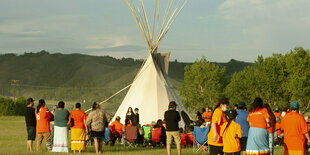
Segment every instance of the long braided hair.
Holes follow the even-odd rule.
[[[227,115],[228,119],[228,123],[225,128],[223,132],[223,134],[224,134],[226,130],[234,119],[236,118],[238,114],[237,113],[235,110],[230,110]]]

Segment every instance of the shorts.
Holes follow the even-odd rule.
[[[219,146],[209,145],[210,155],[224,155],[223,150],[223,146]]]
[[[27,132],[28,136],[27,140],[31,140],[34,141],[36,137],[36,127],[34,126],[27,126]]]
[[[239,139],[240,141],[241,147],[241,151],[246,151],[247,137],[243,137]]]
[[[91,137],[96,138],[103,138],[104,136],[104,131],[91,131]]]
[[[166,131],[167,143],[167,145],[170,145],[172,143],[172,139],[174,139],[175,143],[178,145],[182,144],[181,143],[181,139],[180,132],[178,131]]]

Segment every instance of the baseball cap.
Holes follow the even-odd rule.
[[[291,108],[299,109],[299,103],[297,101],[293,101],[291,104]]]
[[[177,106],[178,105],[174,102],[176,101],[171,101],[169,104],[169,108],[172,108]]]
[[[27,101],[27,103],[34,102],[33,98],[28,98]]]

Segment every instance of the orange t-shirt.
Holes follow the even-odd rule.
[[[203,119],[204,117],[205,122],[210,122],[211,120],[212,112],[204,112],[202,115]]]
[[[247,120],[250,124],[250,127],[254,127],[259,128],[267,129],[267,124],[266,119],[270,119],[270,114],[269,116],[268,112],[266,108],[261,108],[261,109],[254,111],[250,112],[248,116]]]
[[[115,121],[110,124],[112,125],[109,125],[110,129],[112,133],[115,133],[116,130],[119,134],[122,134],[124,126],[123,124],[117,121]]]
[[[36,117],[36,132],[39,133],[44,133],[51,132],[50,128],[49,119],[52,118],[53,114],[48,110],[49,109],[45,107],[41,107],[39,110],[39,112],[38,114],[36,109],[35,111]]]
[[[240,138],[242,137],[242,131],[241,126],[233,121],[229,125],[226,130],[225,129],[227,125],[229,123],[225,122],[221,127],[221,134],[220,134],[223,138],[224,145],[223,146],[223,152],[227,153],[231,153],[238,152],[241,150],[241,145],[239,139]],[[225,130],[225,133],[224,131]]]
[[[274,112],[275,117],[281,117],[281,113],[279,112]]]
[[[284,132],[284,136],[285,150],[305,150],[305,135],[308,131],[308,128],[307,123],[302,115],[296,112],[290,112],[285,115],[281,121],[281,128]]]
[[[69,116],[69,119],[73,119],[73,123],[72,121],[73,125],[72,128],[78,128],[85,129],[85,126],[84,121],[86,121],[87,116],[85,112],[81,110],[77,109],[72,111],[71,112]]]
[[[218,133],[218,137],[216,141],[214,143],[213,140],[212,141],[214,135],[212,125],[210,131],[208,135],[208,143],[209,145],[218,146],[223,146],[223,140],[221,136],[220,135],[221,125],[222,127],[223,123],[227,122],[226,117],[225,117],[223,112],[220,108],[216,108],[214,112],[212,118],[212,123],[216,123],[216,130],[215,128],[217,135]]]
[[[276,125],[277,136],[280,136],[282,133],[281,127],[281,123],[277,122]]]

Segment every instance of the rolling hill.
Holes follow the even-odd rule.
[[[44,50],[37,53],[24,53],[23,55],[9,54],[0,55],[0,95],[13,97],[22,96],[31,96],[36,99],[43,98],[53,101],[58,101],[60,100],[76,102],[84,102],[90,104],[94,101],[101,101],[110,96],[114,93],[131,83],[143,61],[130,58],[117,59],[109,56],[94,56],[78,54],[63,54],[59,53],[51,54]],[[173,85],[178,89],[183,80],[184,72],[184,67],[192,63],[182,63],[176,61],[170,62],[169,71],[169,78]],[[226,67],[228,80],[234,72],[242,70],[245,66],[253,64],[234,60],[227,63],[217,63],[220,65]],[[121,102],[127,91],[125,91],[110,101],[112,104],[106,108],[113,111]]]

